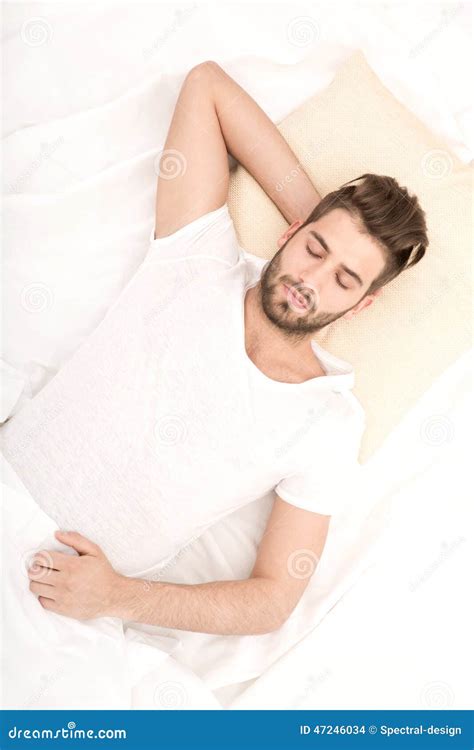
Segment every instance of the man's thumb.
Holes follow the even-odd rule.
[[[65,531],[57,530],[55,533],[56,538],[63,543],[72,547],[80,554],[91,554],[96,555],[99,549],[97,545],[93,542],[77,532],[71,531]]]

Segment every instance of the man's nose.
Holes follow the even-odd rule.
[[[309,269],[302,273],[300,280],[301,285],[306,287],[310,290],[314,290],[315,294],[321,295],[330,280],[330,269],[316,268]]]

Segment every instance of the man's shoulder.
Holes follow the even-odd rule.
[[[181,227],[172,234],[156,238],[152,229],[149,239],[149,247],[145,260],[148,264],[153,263],[172,263],[187,260],[198,259],[202,262],[208,261],[228,267],[233,267],[240,259],[240,250],[234,225],[226,203],[219,208],[202,215]]]
[[[268,259],[258,256],[248,251],[241,246],[239,246],[240,256],[245,265],[246,275],[246,284],[251,285],[255,283],[260,279],[263,269],[268,262]]]

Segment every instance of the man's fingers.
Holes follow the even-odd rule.
[[[60,572],[51,568],[38,566],[35,566],[27,571],[29,579],[33,581],[42,582],[53,586],[58,584],[61,576]]]
[[[55,600],[42,596],[39,596],[38,599],[39,602],[43,608],[49,610],[60,613],[59,608]]]
[[[60,571],[64,569],[67,566],[71,559],[71,555],[69,554],[53,550],[41,550],[36,552],[29,561],[29,568],[38,569],[41,567],[53,569]]]
[[[55,599],[56,591],[55,587],[42,582],[30,581],[29,589],[35,594],[43,596],[49,599]]]

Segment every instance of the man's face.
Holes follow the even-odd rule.
[[[381,250],[372,238],[360,232],[355,221],[345,209],[337,208],[297,231],[303,222],[299,221],[293,223],[279,240],[280,249],[264,269],[260,282],[262,307],[268,318],[282,330],[299,338],[315,332],[342,316],[349,318],[371,303],[380,290],[362,299],[373,281],[385,267],[385,260]]]

